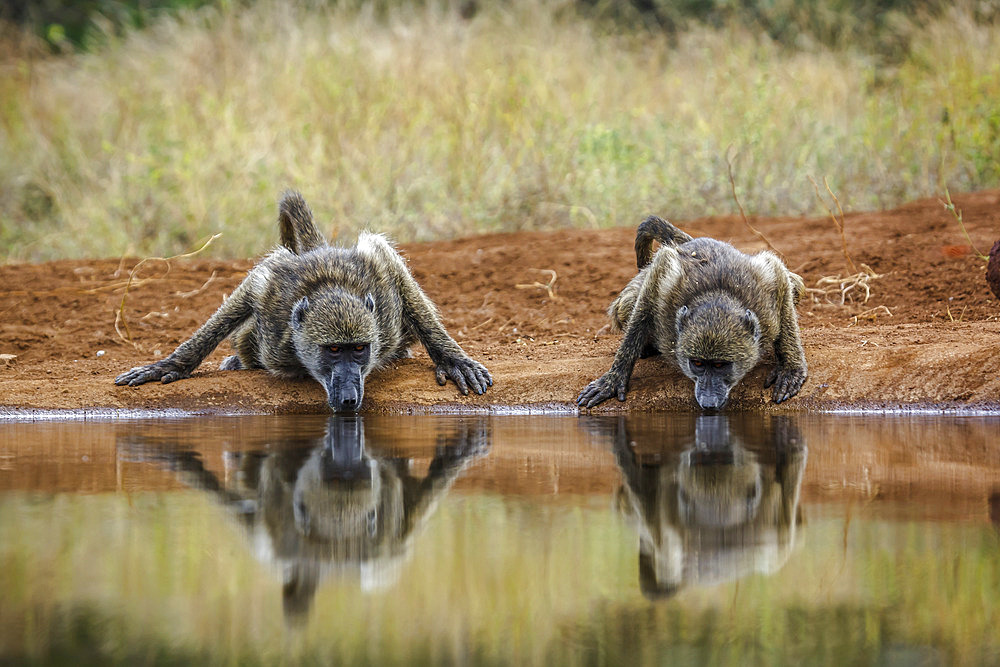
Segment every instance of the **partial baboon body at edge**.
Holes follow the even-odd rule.
[[[724,407],[731,389],[767,353],[773,351],[776,363],[764,386],[773,386],[773,400],[778,403],[795,396],[807,377],[807,367],[799,335],[795,305],[803,287],[801,278],[788,270],[776,255],[767,251],[747,256],[727,243],[707,238],[693,238],[655,215],[639,225],[635,246],[639,271],[608,308],[613,328],[625,332],[610,371],[580,392],[578,405],[590,408],[613,396],[624,402],[628,384],[636,359],[660,353],[672,355],[683,373],[695,381],[695,398],[701,407],[711,409]],[[655,254],[651,252],[653,240],[662,244]]]
[[[221,369],[263,368],[280,377],[312,377],[323,385],[333,410],[357,410],[362,402],[364,379],[371,371],[408,354],[409,347],[418,340],[425,346],[434,364],[438,383],[443,385],[450,377],[466,395],[470,388],[481,395],[493,381],[485,367],[468,357],[444,329],[434,306],[410,274],[401,256],[382,235],[363,232],[353,248],[331,247],[315,227],[311,212],[299,193],[288,192],[280,204],[279,226],[282,245],[263,258],[209,320],[164,360],[142,367],[137,367],[115,378],[117,384],[137,385],[156,380],[166,383],[187,377],[222,340],[231,336],[236,355],[224,360]]]

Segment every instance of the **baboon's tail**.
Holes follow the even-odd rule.
[[[302,196],[298,192],[289,190],[284,193],[279,206],[279,231],[281,244],[297,254],[302,254],[328,243],[315,226],[312,213]]]
[[[637,230],[635,245],[637,266],[640,270],[651,262],[653,254],[652,243],[656,241],[663,245],[676,246],[692,240],[692,237],[665,220],[656,216],[650,216],[640,224]]]

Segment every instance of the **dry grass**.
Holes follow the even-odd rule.
[[[653,211],[677,220],[735,212],[725,169],[727,146],[740,153],[741,199],[757,215],[817,213],[803,174],[829,174],[833,188],[854,195],[847,208],[872,209],[952,188],[971,190],[1000,183],[995,99],[1000,98],[1000,31],[958,8],[914,35],[912,56],[890,70],[879,68],[860,44],[851,51],[804,50],[792,53],[738,27],[699,29],[680,35],[676,45],[650,34],[609,35],[557,6],[529,0],[489,4],[470,22],[446,5],[390,10],[387,18],[341,8],[262,0],[187,13],[110,42],[98,52],[44,60],[9,38],[0,47],[0,261],[37,260],[66,256],[171,255],[216,231],[228,232],[213,252],[230,256],[257,255],[275,240],[275,202],[283,187],[300,188],[333,234],[351,237],[362,226],[384,231],[402,241],[538,227],[631,225]]]

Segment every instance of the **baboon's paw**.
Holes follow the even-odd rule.
[[[610,372],[587,385],[578,396],[577,405],[583,408],[591,408],[616,395],[618,400],[624,402],[626,398],[627,386],[627,380]]]
[[[468,395],[470,388],[477,394],[483,394],[489,386],[493,384],[492,377],[483,365],[468,357],[455,357],[442,360],[435,368],[436,379],[439,385],[444,385],[449,378],[454,381],[463,395]]]
[[[165,360],[160,362],[133,368],[115,378],[115,385],[137,386],[152,381],[159,381],[164,384],[188,377],[190,373],[183,370]]]
[[[805,368],[794,367],[776,366],[769,375],[765,384],[765,388],[773,386],[772,394],[774,402],[779,404],[793,397],[797,394],[807,378],[807,372]]]

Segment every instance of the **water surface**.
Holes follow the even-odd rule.
[[[667,414],[630,417],[275,417],[0,424],[0,663],[262,663],[771,664],[984,664],[1000,662],[1000,450],[1000,420],[985,418],[708,416]]]

